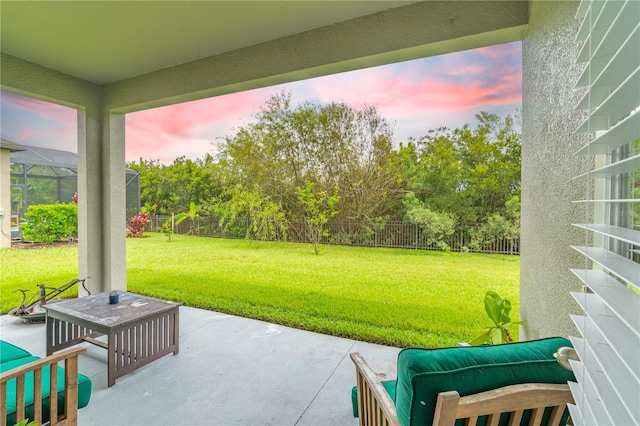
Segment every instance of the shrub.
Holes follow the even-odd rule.
[[[499,240],[514,240],[520,238],[520,201],[518,196],[514,196],[505,203],[505,214],[495,213],[488,216],[485,223],[480,226],[471,243],[472,247],[477,249],[491,244]]]
[[[428,244],[430,245],[434,244],[439,248],[446,251],[451,250],[448,242],[455,229],[456,220],[452,214],[445,212],[439,212],[431,210],[426,204],[422,202],[412,193],[407,193],[403,200],[406,209],[405,219],[411,223],[419,225]]]
[[[55,241],[72,241],[78,238],[78,209],[76,204],[72,203],[63,203],[65,204],[41,205],[33,205],[29,206],[24,217],[26,221],[21,227],[23,238],[30,241],[46,243],[51,243]]]
[[[131,218],[127,227],[127,237],[142,237],[147,224],[150,222],[147,212],[140,212],[139,214]]]

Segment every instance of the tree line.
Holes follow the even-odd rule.
[[[500,238],[517,238],[519,234],[521,136],[510,116],[503,118],[484,112],[476,115],[477,123],[454,129],[443,127],[431,130],[424,136],[406,141],[396,148],[392,144],[393,124],[374,107],[356,109],[343,103],[306,102],[293,105],[290,92],[282,92],[271,97],[254,116],[254,122],[240,127],[222,139],[217,156],[207,155],[194,161],[181,156],[169,165],[144,159],[126,165],[140,173],[141,200],[148,214],[186,213],[218,218],[222,227],[241,219],[250,223],[250,237],[258,239],[284,238],[288,235],[315,230],[318,239],[327,233],[325,226],[331,220],[333,232],[358,233],[386,221],[407,221],[422,226],[426,236],[446,248],[446,238],[459,225],[477,223],[478,241]]]

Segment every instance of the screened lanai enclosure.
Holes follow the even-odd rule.
[[[20,145],[25,150],[10,152],[11,216],[20,220],[30,205],[66,203],[72,202],[77,191],[77,153],[52,149]],[[135,170],[126,169],[126,201],[127,217],[137,214],[140,208],[140,182],[139,175]]]

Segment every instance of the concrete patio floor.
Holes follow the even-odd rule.
[[[79,411],[79,425],[357,425],[357,419],[352,418],[350,397],[355,381],[355,369],[349,357],[350,352],[360,352],[376,369],[391,375],[399,349],[314,333],[255,320],[182,306],[180,310],[180,354],[166,356],[119,379],[113,387],[107,388],[106,350],[84,342],[88,350],[80,359],[80,372],[92,378],[93,388],[90,404]],[[22,347],[37,356],[45,356],[45,328],[43,324],[24,324],[21,320],[5,315],[0,318],[0,338]]]

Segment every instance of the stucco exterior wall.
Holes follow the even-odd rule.
[[[570,245],[585,245],[585,234],[570,224],[588,221],[583,205],[571,201],[583,199],[589,190],[587,182],[572,181],[573,177],[587,170],[590,160],[572,155],[587,142],[589,136],[573,134],[586,115],[574,110],[585,90],[574,87],[584,66],[574,64],[581,45],[574,39],[580,23],[574,20],[579,1],[533,1],[530,7],[530,26],[523,42],[523,128],[522,151],[522,208],[520,318],[528,323],[521,329],[520,338],[526,340],[556,335],[565,336],[578,334],[568,314],[582,312],[569,293],[580,289],[580,281],[570,272],[570,268],[584,267],[584,259],[571,249]]]

